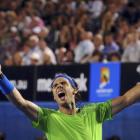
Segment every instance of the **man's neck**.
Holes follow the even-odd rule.
[[[65,114],[72,115],[76,114],[77,110],[76,106],[74,105],[76,104],[70,105],[72,104],[64,106],[59,106],[60,113],[61,112]]]

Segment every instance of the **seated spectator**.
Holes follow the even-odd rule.
[[[43,64],[45,65],[47,65],[54,64],[52,65],[56,64],[56,60],[54,55],[49,49],[48,51],[46,50],[43,54]]]
[[[44,39],[48,36],[49,32],[49,29],[47,27],[39,28],[41,27],[36,27],[34,30],[35,33],[37,33],[35,34],[39,36],[40,40],[42,39],[46,40]]]
[[[17,52],[14,53],[13,58],[13,65],[17,66],[21,66],[23,64],[22,61],[22,53],[17,51]]]
[[[88,63],[97,62],[101,62],[103,58],[102,50],[104,49],[103,38],[101,34],[96,34],[93,40],[94,41],[94,45],[95,49],[91,55],[88,55],[84,57],[83,58],[81,61],[81,63]]]
[[[68,49],[69,47],[69,45],[71,37],[70,30],[68,26],[65,25],[61,27],[63,28],[60,29],[59,38],[59,47],[64,47]]]
[[[40,59],[40,55],[39,57],[38,53],[34,53],[36,52],[32,53],[31,57],[30,58],[31,65],[40,65],[41,64]]]
[[[111,31],[112,27],[115,25],[116,19],[117,21],[119,14],[118,16],[118,12],[117,5],[114,3],[109,3],[108,7],[106,8],[108,8],[104,15],[102,19],[102,23],[101,32],[103,33]]]
[[[51,49],[53,54],[59,48],[71,49],[73,52],[64,52],[60,49],[64,54],[65,56],[64,58],[57,56],[59,64],[70,63],[73,61],[71,57],[74,53],[74,62],[79,63],[85,63],[90,61],[84,58],[89,57],[94,54],[99,55],[98,48],[103,49],[102,53],[107,56],[104,56],[105,60],[112,52],[119,52],[124,58],[124,47],[129,45],[124,45],[124,41],[128,34],[137,29],[140,39],[140,23],[139,16],[140,14],[139,1],[125,0],[86,0],[59,0],[48,0],[50,1],[42,0],[28,0],[24,1],[18,0],[14,1],[6,0],[4,1],[0,1],[0,43],[0,63],[6,65],[15,65],[15,62],[13,62],[13,55],[17,52],[22,51],[22,57],[23,65],[31,65],[30,58],[32,53],[38,53],[43,61],[42,55],[42,51],[39,45],[40,40],[44,40]],[[138,51],[133,51],[134,47],[131,52],[137,52],[134,56],[136,60],[127,60],[133,62],[139,61],[139,55]],[[105,41],[103,45],[101,34],[100,36],[99,33],[105,34]],[[101,60],[96,58],[90,58],[90,60],[95,61]],[[97,34],[92,43],[93,37],[92,33]],[[128,56],[133,58],[132,53]],[[104,33],[112,31],[107,35]],[[25,45],[27,47],[21,47]],[[100,45],[98,44],[100,41]],[[48,59],[45,63],[47,63]]]
[[[86,31],[82,33],[81,36],[81,40],[78,45],[74,50],[75,56],[75,61],[76,63],[80,63],[81,60],[87,55],[91,55],[93,52],[95,48],[94,47],[94,43],[92,41],[93,36],[91,32],[86,32]]]
[[[64,60],[64,64],[73,64],[74,62],[74,54],[72,50],[67,50],[65,54]]]
[[[89,0],[88,4],[89,10],[89,11],[92,15],[93,18],[96,18],[100,16],[104,10],[105,7],[104,6],[103,0],[96,0],[92,1],[94,0]]]
[[[138,38],[138,34],[135,32],[133,33],[129,33],[127,37],[126,45],[124,49],[124,54],[123,52],[121,61],[124,62],[140,62],[140,42]]]
[[[105,43],[104,48],[102,51],[104,57],[108,57],[109,54],[114,53],[114,52],[119,53],[119,49],[120,49],[118,45],[116,43],[113,38],[113,34],[109,32],[105,34],[104,39],[104,45]]]
[[[127,5],[126,5],[122,11],[120,16],[124,18],[125,20],[126,18],[126,20],[129,24],[130,25],[137,23],[139,19],[140,11],[137,5],[136,6],[134,1],[129,2]]]
[[[98,62],[102,62],[103,58],[103,56],[101,52],[96,50],[97,51],[94,51],[92,55],[84,57],[81,61],[81,63],[89,63]]]
[[[11,56],[6,58],[5,57],[3,64],[7,66],[13,66],[13,60]]]
[[[57,60],[57,64],[61,65],[65,63],[65,54],[67,50],[66,48],[62,47],[60,48],[58,48],[55,52]]]
[[[98,51],[102,51],[104,48],[103,40],[103,36],[100,34],[96,34],[93,40],[94,42],[95,50]]]
[[[54,64],[54,66],[57,62],[56,63],[56,58],[54,53],[51,49],[50,47],[49,49],[49,47],[46,43],[44,39],[42,39],[39,41],[39,45],[41,52],[40,51],[41,55],[41,61],[43,61],[42,64]]]
[[[115,52],[114,52],[108,55],[108,61],[114,62],[122,60],[121,59],[121,55],[119,53]]]

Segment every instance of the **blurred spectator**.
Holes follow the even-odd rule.
[[[30,65],[40,65],[41,64],[40,59],[40,58],[39,54],[34,52],[34,53],[31,54],[30,59]]]
[[[56,63],[56,58],[54,53],[49,47],[43,39],[39,41],[39,45],[40,49],[42,52],[40,53],[42,53],[40,57],[41,57],[42,61],[42,63],[46,65],[49,64],[56,64],[57,62]]]
[[[41,50],[39,46],[39,41],[40,41],[38,36],[34,35],[31,35],[28,39],[28,45],[30,48],[30,52],[28,53],[34,53],[32,52],[38,53],[41,57]]]
[[[13,56],[13,65],[17,66],[21,66],[23,64],[22,59],[22,53],[20,52],[15,52]]]
[[[131,33],[130,32],[127,36],[126,44],[124,45],[126,45],[124,49],[124,52],[122,56],[122,62],[139,62],[140,60],[140,41],[138,37],[138,34],[135,32]]]
[[[57,64],[61,65],[65,63],[65,54],[67,50],[66,48],[62,47],[60,48],[58,48],[55,52],[57,60]]]
[[[126,5],[122,11],[121,16],[125,19],[126,19],[127,22],[131,25],[136,23],[136,21],[137,23],[140,17],[140,10],[138,6],[134,4],[136,3],[132,1],[130,2]]]
[[[39,37],[35,35],[32,35],[31,37],[30,35],[26,42],[24,46],[23,47],[22,51],[23,59],[23,65],[31,65],[32,55],[34,56],[35,53],[36,55],[35,56],[39,58],[39,64],[43,63],[42,62],[42,58],[41,60],[42,56],[42,52],[39,46]]]
[[[100,52],[104,49],[103,36],[100,34],[96,34],[93,40],[95,48],[95,50],[100,51]]]
[[[92,55],[87,56],[81,60],[81,63],[89,63],[98,62],[102,62],[103,58],[103,56],[101,52],[97,50],[95,50],[92,54]]]
[[[57,18],[55,17],[54,16],[50,22],[50,27],[48,35],[45,39],[49,47],[54,51],[57,49],[57,45],[59,36],[59,32],[58,27]]]
[[[22,61],[23,65],[30,65],[30,54],[31,56],[30,51],[30,47],[28,45],[28,41],[26,41],[22,48]]]
[[[114,3],[110,3],[108,6],[108,8],[104,15],[103,14],[102,25],[101,32],[103,33],[111,31],[111,28],[116,25],[115,24],[115,23],[119,16],[118,12],[118,8],[116,4]]]
[[[69,49],[69,50],[66,51],[64,59],[64,64],[73,64],[74,62],[74,55],[73,51]]]
[[[115,52],[109,54],[107,59],[109,60],[107,61],[118,62],[121,60],[121,55],[119,53]]]
[[[42,16],[42,14],[44,11],[43,12],[46,2],[46,0],[32,0],[32,1],[34,5],[34,7],[38,16]]]
[[[70,34],[71,36],[70,31],[70,30],[68,26],[64,25],[62,28],[61,30],[60,28],[60,32],[59,35],[60,33],[59,38],[59,47],[64,47],[68,49],[69,48],[70,38]]]
[[[62,58],[63,55],[60,53],[60,58],[57,53],[56,61],[60,64],[68,63],[83,63],[90,62],[89,59],[94,61],[94,54],[95,56],[95,61],[99,61],[96,56],[100,56],[100,54],[112,53],[112,51],[118,53],[119,57],[124,57],[128,44],[126,44],[128,39],[128,34],[135,32],[132,36],[138,35],[137,43],[140,39],[140,14],[139,1],[125,0],[85,0],[48,0],[50,1],[42,0],[15,0],[13,1],[7,0],[3,1],[0,1],[0,63],[7,65],[16,65],[13,57],[16,53],[20,52],[22,59],[22,65],[30,65],[31,63],[30,58],[32,53],[38,53],[40,57],[41,64],[53,63],[47,60],[52,59],[47,53],[45,62],[43,62],[43,53],[39,43],[41,39],[46,42],[48,48],[50,48],[52,53],[50,54],[55,54],[55,52],[63,52],[60,48],[65,48],[65,58]],[[129,62],[139,62],[138,55],[140,53],[136,53],[137,59],[133,60],[126,60]],[[101,43],[101,46],[97,45],[99,40],[103,40],[100,38],[104,38],[104,42]],[[100,52],[97,48],[102,46],[104,51]],[[110,35],[106,35],[107,31],[112,33]],[[132,55],[134,51],[130,51],[131,55]],[[71,57],[74,56],[74,62]],[[137,47],[136,43],[133,44]],[[19,66],[21,64],[18,62]],[[92,55],[92,59],[90,58]],[[87,61],[87,57],[89,57]]]
[[[89,11],[92,15],[93,18],[98,18],[100,15],[101,17],[101,15],[105,8],[104,5],[103,0],[89,0],[88,3]]]
[[[101,62],[103,58],[102,50],[104,49],[103,38],[101,34],[97,34],[95,35],[93,40],[95,49],[94,50],[92,54],[90,55],[88,55],[82,59],[81,63],[87,63],[91,62],[89,63],[94,62]]]
[[[5,57],[3,64],[7,66],[13,66],[13,61],[12,57],[7,57],[6,59]]]
[[[113,34],[109,32],[105,34],[104,37],[104,50],[103,48],[102,52],[104,56],[108,56],[110,53],[117,52],[119,53],[119,47],[114,40],[113,35]]]
[[[34,33],[39,36],[40,39],[46,39],[49,33],[49,29],[46,27],[41,27],[43,28],[37,27],[34,29]]]
[[[81,40],[77,46],[74,51],[75,55],[75,61],[76,63],[80,63],[81,61],[85,56],[90,55],[92,54],[95,48],[94,47],[94,43],[92,41],[93,36],[91,32],[83,32],[81,35]]]

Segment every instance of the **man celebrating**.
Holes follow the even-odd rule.
[[[140,85],[136,85],[131,89],[127,91],[124,95],[112,100],[102,103],[98,103],[94,104],[94,103],[86,105],[80,108],[76,108],[75,98],[78,93],[78,86],[74,79],[69,76],[65,74],[57,74],[54,79],[51,85],[52,91],[54,98],[58,105],[59,109],[55,110],[46,108],[42,108],[27,100],[23,98],[19,92],[10,82],[7,78],[2,72],[0,67],[0,88],[3,94],[30,118],[33,123],[33,126],[42,130],[45,134],[45,135],[48,140],[102,140],[102,124],[105,120],[110,119],[117,113],[128,106],[134,103],[138,100],[140,100]]]

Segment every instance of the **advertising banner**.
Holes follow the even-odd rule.
[[[91,64],[90,69],[90,86],[89,101],[98,102],[102,102],[115,97],[119,96],[120,90],[120,63],[93,63],[95,64]]]
[[[121,93],[119,94],[123,95],[127,90],[131,88],[135,85],[139,83],[140,83],[140,63],[132,63],[126,64],[128,63],[122,63],[121,68]]]
[[[78,84],[80,93],[81,94],[81,98],[80,100],[84,101],[88,101],[88,94],[89,88],[88,90],[89,84],[89,65],[87,64],[85,65],[74,65],[56,66],[49,66],[43,67],[45,66],[39,66],[37,70],[37,77],[36,75],[37,81],[37,87],[36,100],[39,101],[51,101],[53,100],[53,96],[52,95],[50,86],[52,82],[55,75],[55,74],[60,73],[65,73],[74,78]]]
[[[26,67],[3,67],[2,69],[4,73],[8,78],[20,92],[22,96],[26,99],[30,100],[34,100],[33,99],[35,95],[34,95],[36,91],[35,85],[34,84],[35,78],[34,74],[35,76],[35,71],[36,67],[30,66]],[[6,99],[0,92],[0,100],[6,100]]]
[[[3,67],[3,71],[11,82],[15,85],[15,86],[20,92],[22,96],[26,99],[33,101],[54,101],[51,93],[51,89],[50,86],[56,73],[65,73],[74,78],[78,84],[81,97],[80,101],[81,100],[84,101],[88,101],[89,81],[89,65],[87,64],[85,65],[75,65],[55,66],[37,66],[17,67]],[[6,100],[6,98],[0,92],[0,100]]]

